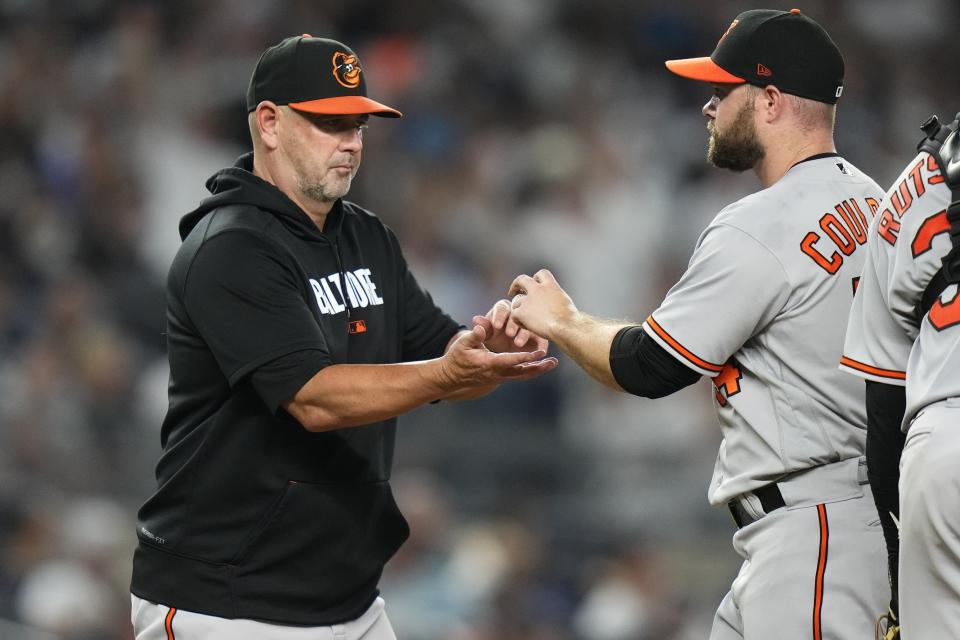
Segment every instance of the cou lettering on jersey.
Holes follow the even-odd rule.
[[[873,198],[868,197],[864,199],[867,206],[862,208],[855,198],[849,198],[834,205],[834,211],[825,213],[819,220],[820,231],[826,236],[826,241],[817,231],[811,231],[806,234],[801,242],[801,251],[808,256],[820,267],[833,276],[843,264],[844,256],[849,256],[859,247],[866,243],[868,230],[870,222],[864,213],[864,209],[869,209],[872,220],[880,204]]]
[[[321,313],[327,315],[335,315],[345,311],[347,302],[354,309],[382,305],[384,301],[377,293],[377,287],[372,278],[370,270],[366,268],[343,272],[345,282],[341,282],[341,272],[335,272],[319,279],[310,278],[309,282],[315,295],[318,307]]]

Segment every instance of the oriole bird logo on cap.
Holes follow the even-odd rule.
[[[358,87],[360,83],[361,66],[356,55],[350,54],[343,52],[335,52],[332,59],[333,67],[333,74],[338,83],[347,88],[353,89]]]
[[[718,46],[722,42],[739,23],[739,19],[734,19],[728,28],[721,37],[718,42]]]

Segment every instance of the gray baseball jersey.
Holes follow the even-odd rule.
[[[904,430],[919,410],[933,402],[960,395],[960,300],[956,285],[948,286],[919,326],[914,310],[931,278],[940,269],[942,257],[950,250],[949,226],[946,215],[950,194],[934,161],[926,152],[921,152],[906,168],[886,195],[870,228],[867,249],[867,261],[850,316],[840,368],[861,377],[891,384],[906,385],[907,409],[904,418]]]
[[[778,182],[723,209],[701,235],[687,271],[643,325],[647,333],[686,366],[713,379],[716,406],[723,436],[708,497],[714,506],[792,473],[823,464],[858,457],[864,453],[866,416],[863,384],[836,370],[856,281],[862,270],[868,226],[883,193],[876,183],[840,156],[819,156],[793,166]]]
[[[869,231],[867,262],[851,314],[841,367],[864,378],[906,386],[906,410],[902,428],[909,431],[901,460],[899,597],[901,630],[905,638],[956,638],[960,632],[955,596],[960,587],[957,559],[960,547],[955,536],[960,480],[955,460],[960,448],[955,427],[960,410],[960,304],[956,284],[947,287],[919,324],[914,309],[951,245],[946,211],[951,195],[932,156],[922,151],[904,170],[885,197]]]

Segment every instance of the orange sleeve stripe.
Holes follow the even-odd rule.
[[[824,586],[828,552],[829,530],[825,504],[817,505],[820,529],[819,555],[815,583],[815,592],[813,616],[813,640],[822,640],[822,610],[824,594]]]
[[[906,373],[901,371],[883,369],[862,363],[845,356],[843,356],[840,361],[841,365],[869,374],[892,379],[902,380],[906,380]]]
[[[165,628],[167,640],[175,640],[175,636],[172,627],[173,619],[177,612],[177,608],[170,608],[166,617],[165,622]]]
[[[714,364],[700,358],[684,347],[664,330],[650,315],[646,321],[656,334],[688,361],[697,366],[715,373],[719,373],[723,369],[723,365]]]

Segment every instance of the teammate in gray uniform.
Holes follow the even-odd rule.
[[[752,10],[738,15],[709,58],[669,61],[666,66],[678,75],[714,84],[714,96],[703,108],[710,134],[708,158],[716,167],[755,171],[764,189],[723,209],[701,235],[686,273],[641,327],[592,317],[579,311],[548,270],[517,277],[510,290],[514,309],[506,334],[523,327],[549,338],[598,380],[615,389],[649,397],[662,397],[705,376],[711,377],[723,439],[708,496],[714,506],[728,505],[738,525],[732,544],[745,562],[716,614],[711,639],[777,640],[868,637],[886,603],[883,538],[866,480],[864,450],[866,420],[863,386],[837,371],[845,322],[862,265],[867,227],[883,193],[873,181],[836,153],[833,140],[834,106],[842,91],[843,61],[837,47],[821,27],[798,11]]]
[[[960,417],[960,301],[956,282],[948,285],[933,301],[929,313],[917,310],[930,283],[952,246],[947,211],[952,197],[937,159],[923,150],[907,166],[885,196],[868,232],[867,260],[849,320],[841,368],[868,380],[868,409],[871,413],[870,440],[879,440],[870,457],[871,474],[893,477],[887,509],[896,515],[897,463],[904,440],[890,433],[895,429],[906,433],[899,476],[899,591],[897,587],[897,564],[890,567],[894,591],[892,616],[899,598],[901,633],[905,640],[960,638],[960,465],[960,440],[954,427]],[[889,623],[887,638],[895,637],[896,618]],[[884,497],[878,496],[877,503],[884,518]],[[896,550],[896,531],[891,546]]]

